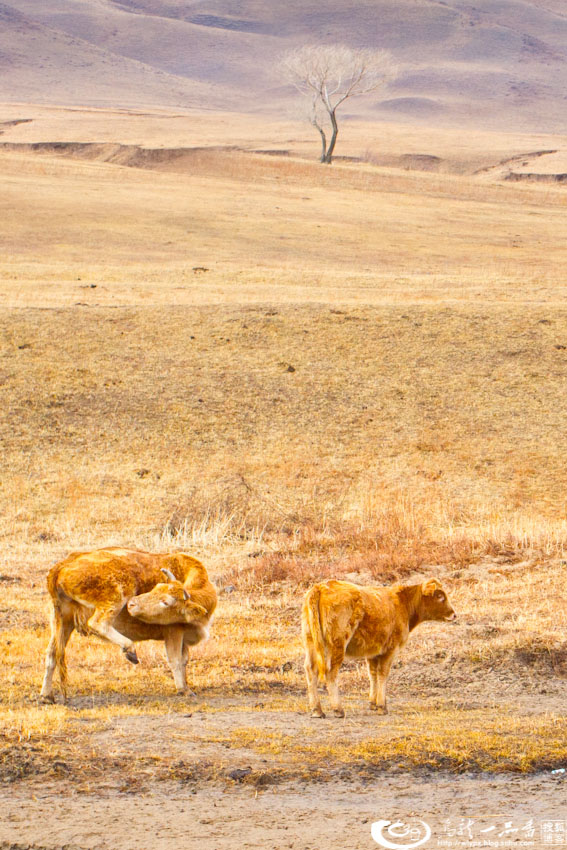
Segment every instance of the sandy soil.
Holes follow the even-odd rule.
[[[377,820],[426,821],[433,833],[428,846],[473,847],[476,839],[512,842],[485,845],[543,848],[542,823],[567,821],[566,774],[510,775],[456,775],[422,770],[412,773],[404,770],[380,771],[364,765],[319,765],[316,772],[285,755],[278,758],[227,741],[235,731],[255,730],[266,737],[279,732],[320,743],[339,735],[361,740],[387,731],[388,718],[377,718],[359,706],[343,720],[314,721],[301,712],[265,712],[238,707],[236,700],[229,711],[189,711],[185,714],[117,718],[109,728],[92,736],[92,756],[109,764],[137,758],[166,752],[175,780],[155,781],[151,767],[134,783],[125,782],[122,772],[106,772],[94,782],[37,779],[12,785],[1,792],[0,849],[8,850],[65,848],[69,850],[194,847],[222,850],[231,847],[357,850],[377,846],[370,835],[370,825]],[[492,837],[506,831],[506,823],[517,831],[500,838]],[[469,823],[470,834],[451,835]],[[532,820],[536,832],[530,838],[525,827]]]
[[[277,786],[265,791],[243,786],[204,788],[192,784],[162,783],[146,793],[133,795],[108,788],[89,794],[74,794],[72,788],[63,783],[13,789],[0,795],[3,817],[0,827],[0,848],[62,848],[80,850],[151,848],[196,847],[218,850],[235,847],[310,850],[320,847],[355,850],[377,847],[369,832],[372,821],[425,819],[433,831],[429,847],[447,839],[448,818],[454,826],[473,819],[473,835],[492,826],[497,827],[485,836],[501,832],[510,820],[520,832],[511,834],[512,846],[522,846],[521,828],[532,818],[537,830],[528,846],[537,848],[545,846],[540,836],[540,823],[567,819],[565,781],[551,776],[520,777],[420,776],[383,774],[369,783],[334,781],[330,783]],[[451,846],[472,846],[465,838],[455,839]]]

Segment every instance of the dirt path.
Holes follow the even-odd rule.
[[[275,755],[247,745],[250,733],[268,741],[285,726],[285,734],[318,744],[338,735],[354,739],[380,733],[376,718],[354,713],[339,724],[331,722],[314,723],[303,713],[258,712],[233,705],[232,710],[116,718],[104,731],[93,731],[87,768],[103,764],[98,776],[79,771],[56,780],[34,778],[7,786],[1,793],[0,850],[168,850],[181,847],[214,850],[241,848],[308,850],[369,850],[378,846],[371,835],[371,823],[381,820],[432,829],[427,846],[471,850],[476,847],[523,847],[537,850],[567,844],[567,774],[454,774],[421,770],[366,771],[352,764],[317,763],[317,768],[298,762],[292,751]],[[401,849],[413,846],[407,838],[395,840]],[[124,766],[136,763],[143,768],[130,774]]]
[[[567,821],[567,798],[565,782],[561,778],[548,776],[522,777],[419,776],[384,774],[365,786],[341,782],[278,786],[262,792],[250,787],[201,787],[176,783],[159,783],[153,791],[135,795],[102,788],[87,794],[77,794],[64,782],[45,785],[21,785],[1,794],[2,820],[0,824],[0,848],[41,848],[75,850],[139,850],[146,847],[161,850],[180,847],[222,850],[237,848],[290,848],[294,850],[369,850],[377,846],[370,834],[371,823],[379,820],[426,821],[433,833],[428,846],[473,847],[475,840],[493,841],[483,846],[548,847],[541,824]],[[515,832],[496,838],[510,822]],[[531,838],[525,825],[533,819],[535,833]],[[461,837],[450,832],[466,831]]]

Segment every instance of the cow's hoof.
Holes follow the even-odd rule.
[[[40,700],[39,700],[41,704],[46,704],[46,705],[55,703],[55,698],[53,694],[49,694],[43,695],[44,694],[40,695]]]
[[[316,708],[311,711],[311,717],[314,718],[319,718],[324,719],[326,716],[324,712],[323,712],[321,708]]]
[[[376,712],[381,715],[387,715],[388,713],[386,706],[379,706],[374,703],[370,703],[369,705],[370,709],[371,710]]]
[[[139,662],[135,649],[130,648],[128,649],[124,649],[122,650],[127,660],[133,664],[138,664]]]
[[[345,714],[344,710],[342,708],[340,709],[333,709],[333,715],[338,718],[344,718]]]

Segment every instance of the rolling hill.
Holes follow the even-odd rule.
[[[350,114],[442,124],[469,122],[481,126],[557,132],[565,130],[564,109],[567,87],[567,10],[561,0],[487,0],[481,6],[462,0],[335,0],[323,6],[310,0],[292,0],[284,4],[253,0],[78,0],[13,0],[0,6],[0,100],[101,106],[160,106],[262,111],[293,108],[294,94],[277,73],[276,58],[287,48],[305,42],[324,41],[391,50],[398,61],[401,73],[389,89],[362,101],[351,101]]]

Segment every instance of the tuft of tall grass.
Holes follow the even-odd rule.
[[[529,557],[533,560],[563,556],[567,545],[567,525],[563,522],[543,521],[519,515],[503,520],[492,517],[461,517],[459,524],[446,522],[451,505],[431,504],[425,509],[405,497],[384,499],[378,509],[369,509],[367,501],[356,517],[351,507],[347,517],[326,514],[317,521],[308,514],[291,529],[274,536],[266,533],[266,523],[257,539],[258,545],[267,544],[260,552],[251,552],[254,561],[231,569],[224,579],[245,590],[284,581],[303,586],[327,578],[348,578],[365,582],[386,583],[402,580],[416,571],[438,567],[462,569],[482,558],[490,557],[513,563]],[[246,523],[244,517],[239,528],[243,538],[253,539],[250,530],[243,534]]]

